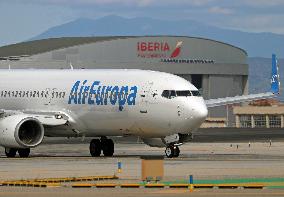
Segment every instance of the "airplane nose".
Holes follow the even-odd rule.
[[[186,129],[184,133],[188,133],[189,130],[191,132],[200,127],[200,126],[205,120],[207,118],[208,112],[207,106],[202,98],[191,98],[187,104],[188,107],[186,111],[187,111],[187,118],[185,118],[184,130],[185,129]]]
[[[196,117],[202,120],[205,120],[208,114],[208,110],[205,104],[203,106],[199,106],[197,110],[196,111]]]
[[[192,121],[195,125],[199,125],[200,126],[205,120],[208,114],[208,110],[205,103],[204,102],[203,100],[201,103],[200,99],[198,102],[194,102],[194,104],[192,103],[194,105],[191,105],[192,109],[192,113],[191,118],[192,116]]]

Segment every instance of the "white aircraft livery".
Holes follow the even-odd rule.
[[[168,73],[140,70],[116,70],[112,69],[94,70],[78,70],[74,69],[66,70],[0,70],[0,145],[5,148],[6,157],[15,157],[18,152],[20,157],[29,157],[30,149],[39,145],[45,136],[54,137],[93,137],[89,148],[91,156],[98,157],[103,153],[104,156],[112,156],[114,152],[114,142],[108,137],[115,136],[136,136],[142,139],[147,145],[158,147],[166,147],[165,153],[167,157],[179,157],[179,146],[191,140],[193,132],[205,121],[208,112],[207,107],[211,107],[241,102],[273,97],[279,92],[279,79],[275,54],[273,55],[272,62],[271,92],[250,95],[208,100],[204,101],[197,88],[185,79]]]

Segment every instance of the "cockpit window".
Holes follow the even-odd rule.
[[[170,92],[169,90],[164,90],[162,93],[162,97],[169,98]]]
[[[187,90],[177,90],[179,91],[173,90],[164,90],[162,93],[162,97],[164,97],[170,99],[176,97],[184,97],[197,96],[201,96],[201,95],[198,90],[191,90],[193,91]]]
[[[170,99],[176,97],[176,91],[172,90],[170,92]]]
[[[197,91],[191,91],[193,97],[194,96],[201,96],[200,92],[196,90]]]
[[[181,96],[185,97],[192,96],[191,92],[188,90],[186,91],[176,91],[177,96]]]
[[[170,99],[176,97],[176,91],[172,90],[164,90],[162,94],[162,97],[169,98]]]

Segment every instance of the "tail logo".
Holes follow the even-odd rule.
[[[275,94],[279,94],[279,88],[280,90],[279,85],[280,87],[279,75],[278,70],[277,59],[275,54],[273,54],[272,57],[272,66],[271,81],[271,91]]]

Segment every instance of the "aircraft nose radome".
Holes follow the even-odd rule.
[[[208,114],[208,110],[205,104],[200,105],[200,103],[197,107],[196,105],[194,112],[195,110],[194,117],[197,123],[198,121],[200,124],[204,122]]]
[[[201,119],[206,119],[206,118],[208,114],[208,110],[206,106],[205,105],[201,107],[202,106],[200,106],[197,111],[197,116]]]

